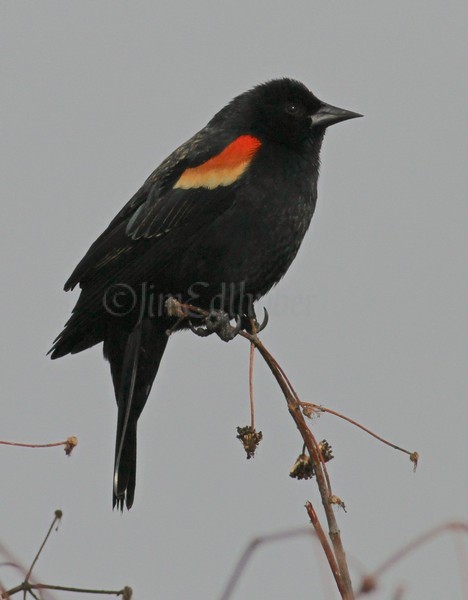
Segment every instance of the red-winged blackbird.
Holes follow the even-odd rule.
[[[81,294],[69,320],[50,351],[54,359],[70,353],[77,353],[103,341],[104,356],[109,360],[118,408],[113,498],[114,506],[131,508],[135,497],[137,422],[148,397],[168,339],[167,332],[176,322],[164,311],[164,300],[170,296],[220,315],[245,319],[254,315],[253,303],[281,279],[295,257],[312,217],[316,202],[320,149],[327,126],[362,115],[331,106],[319,100],[301,83],[288,79],[278,79],[260,85],[238,96],[216,114],[204,128],[176,150],[156,169],[90,248],[65,284],[65,291],[80,285]],[[210,324],[226,340],[226,320],[215,318]],[[182,328],[189,326],[185,320],[175,326]]]

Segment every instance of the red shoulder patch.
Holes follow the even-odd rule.
[[[261,145],[261,141],[251,135],[241,135],[232,142],[219,154],[211,158],[204,163],[196,167],[186,169],[175,184],[174,188],[188,189],[201,187],[209,189],[213,189],[219,186],[227,186],[235,182],[246,170]]]

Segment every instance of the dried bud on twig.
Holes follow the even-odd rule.
[[[315,474],[315,470],[311,458],[306,454],[300,454],[297,459],[290,471],[289,476],[296,479],[301,480],[306,480],[311,479]]]
[[[312,461],[309,455],[301,452],[290,471],[290,477],[300,480],[305,479],[303,480],[311,479],[315,474],[315,469]],[[322,440],[318,445],[324,461],[327,462],[334,458],[332,454],[332,449],[330,445],[326,440]]]
[[[78,443],[78,438],[74,436],[70,436],[72,437],[67,438],[64,448],[66,455],[69,456],[74,448]]]
[[[419,457],[419,453],[417,452],[412,452],[414,453],[410,454],[410,460],[413,464],[413,471],[415,472],[417,468],[418,464]]]
[[[300,405],[302,409],[303,414],[308,418],[312,418],[320,416],[321,411],[321,407],[313,403],[303,402],[301,402]]]
[[[246,426],[244,427],[237,427],[238,436],[236,436],[241,442],[247,455],[247,459],[254,457],[255,452],[259,444],[263,437],[262,431],[257,432],[255,429],[250,426]]]
[[[361,586],[359,591],[362,595],[363,594],[369,593],[376,590],[377,588],[377,583],[374,577],[370,576],[366,576],[362,579]]]
[[[122,596],[123,600],[131,600],[133,595],[133,591],[131,587],[127,586],[123,589],[123,591]]]
[[[345,504],[338,496],[334,495],[333,494],[330,498],[330,504],[334,504],[337,505],[345,511],[343,512],[347,512],[346,509]]]
[[[334,458],[331,445],[324,439],[318,444],[320,450],[323,458],[324,462],[328,462]]]

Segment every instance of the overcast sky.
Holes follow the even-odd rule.
[[[467,517],[468,478],[467,474],[466,293],[466,86],[463,35],[467,6],[460,0],[363,0],[358,2],[274,1],[4,1],[0,3],[1,123],[1,293],[0,302],[2,400],[0,439],[46,443],[77,434],[80,444],[69,459],[60,449],[32,450],[0,447],[2,495],[0,539],[23,563],[30,563],[57,507],[65,514],[37,566],[36,575],[47,583],[109,588],[133,586],[136,600],[217,599],[243,548],[254,537],[308,524],[303,505],[309,499],[321,509],[315,482],[296,482],[287,476],[302,443],[271,375],[259,359],[256,368],[257,425],[265,437],[254,460],[247,461],[236,436],[236,426],[248,424],[248,345],[240,338],[228,344],[183,333],[172,339],[139,427],[139,462],[135,504],[130,513],[111,512],[111,491],[116,411],[110,375],[100,347],[54,362],[44,356],[69,315],[78,293],[62,293],[63,284],[92,242],[161,160],[202,126],[232,97],[269,77],[290,76],[301,80],[326,102],[365,114],[365,118],[333,126],[324,140],[317,212],[298,257],[284,280],[264,300],[272,318],[262,338],[284,367],[302,398],[342,411],[398,444],[421,453],[421,465],[414,475],[407,457],[388,448],[343,422],[326,415],[313,422],[314,435],[331,443],[336,458],[328,465],[334,491],[347,503],[337,516],[358,588],[360,564],[370,570],[415,536],[439,523]],[[249,564],[233,599],[337,598],[328,568],[310,539],[298,539],[262,548]],[[454,542],[446,535],[400,563],[383,578],[376,598],[388,599],[397,585],[404,584],[407,599],[463,598]],[[18,573],[1,568],[0,579],[7,586],[18,584]]]

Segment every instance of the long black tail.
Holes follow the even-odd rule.
[[[129,510],[134,500],[136,473],[137,423],[149,394],[167,343],[166,324],[162,321],[147,318],[142,320],[129,332],[117,328],[109,332],[104,342],[104,354],[110,363],[118,410],[118,416],[114,472],[113,505],[123,510],[124,503]]]

